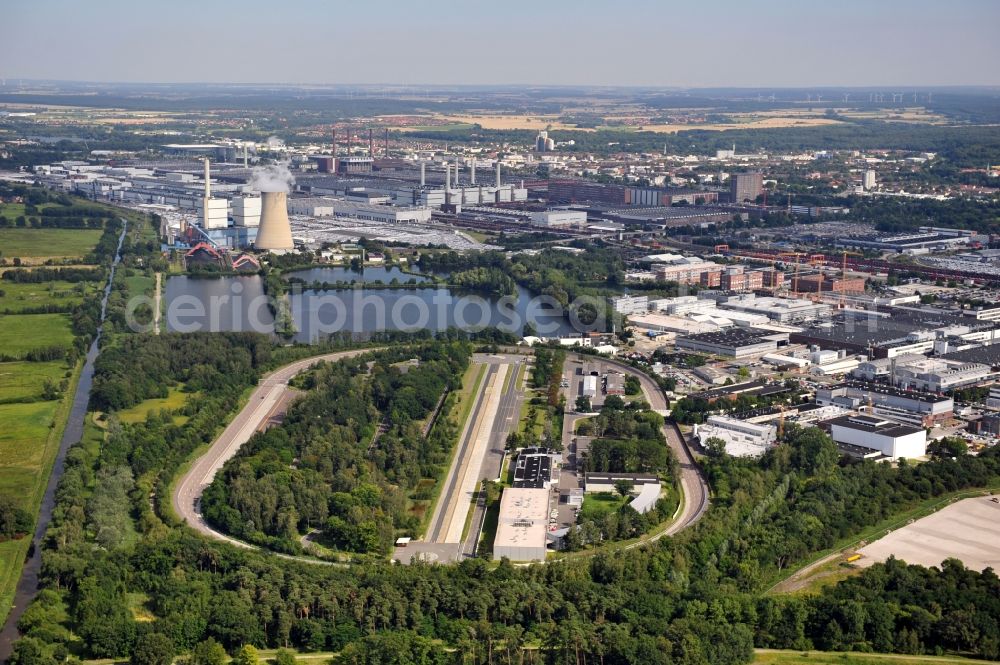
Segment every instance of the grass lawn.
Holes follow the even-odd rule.
[[[63,362],[59,361],[52,362],[0,362],[0,403],[9,402],[19,400],[40,398],[44,382],[47,378],[57,384],[63,379],[67,371]]]
[[[942,656],[868,653],[854,652],[834,652],[755,649],[754,663],[761,665],[929,665],[969,665],[992,662],[954,656]]]
[[[79,304],[87,294],[92,293],[101,287],[95,282],[72,283],[63,281],[53,281],[41,283],[17,283],[3,280],[0,284],[0,311],[8,311],[15,313],[28,309],[47,305],[74,306]]]
[[[95,247],[103,232],[101,229],[66,229],[4,228],[0,230],[0,247],[5,258],[21,257],[26,258],[69,257],[84,257]]]
[[[483,243],[487,243],[495,239],[497,237],[495,235],[478,231],[463,230],[465,231],[461,232],[469,236],[478,242]]]
[[[16,357],[21,357],[29,350],[51,346],[71,347],[73,336],[70,326],[70,317],[66,314],[31,314],[29,315],[10,315],[0,316],[0,349],[3,353]]]
[[[155,278],[139,272],[135,274],[124,278],[125,283],[128,290],[128,297],[142,295],[153,296],[155,287]]]
[[[119,419],[125,423],[144,422],[149,412],[165,409],[172,411],[183,407],[191,394],[182,392],[179,387],[170,387],[167,397],[148,399],[130,408],[117,412]],[[187,416],[174,416],[175,423],[182,424],[187,420]]]
[[[599,493],[591,493],[585,494],[583,504],[581,508],[581,517],[584,519],[598,519],[609,513],[616,511],[625,503],[625,498],[609,492],[601,492]]]

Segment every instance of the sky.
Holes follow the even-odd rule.
[[[0,13],[5,28],[0,43],[0,77],[89,81],[374,84],[495,84],[702,87],[917,86],[1000,84],[1000,1],[988,0],[533,0],[91,0],[5,0]]]

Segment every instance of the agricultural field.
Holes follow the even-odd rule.
[[[21,228],[1,228],[0,233],[0,250],[6,259],[19,258],[81,258],[87,255],[96,245],[102,234],[101,229]]]
[[[9,316],[0,316],[0,348],[3,354],[15,358],[21,357],[30,350],[53,346],[70,347],[73,341],[69,314],[40,314]]]
[[[75,306],[82,302],[85,297],[99,288],[96,283],[88,282],[82,282],[74,283],[55,280],[41,283],[17,283],[10,281],[0,281],[0,312],[15,314],[26,310],[53,305],[63,307]]]

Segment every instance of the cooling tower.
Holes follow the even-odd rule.
[[[283,192],[263,192],[261,196],[261,215],[255,245],[258,250],[283,251],[290,251],[294,248],[287,211],[287,194]]]

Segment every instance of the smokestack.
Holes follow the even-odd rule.
[[[455,181],[456,189],[459,185],[460,175],[460,161],[458,156],[456,155],[454,160],[455,164]]]
[[[470,165],[470,183],[475,186],[476,183],[476,160],[474,157]]]
[[[337,145],[336,130],[334,127],[332,130],[332,156],[336,159],[337,149]]]
[[[387,159],[389,158],[389,129],[385,127],[384,134],[384,153],[383,157]]]
[[[496,162],[496,187],[498,191],[501,186],[501,167],[499,159]]]
[[[373,130],[371,127],[369,130],[369,145],[368,149],[369,153],[369,157],[374,158]]]
[[[243,145],[243,156],[244,168],[248,168],[248,148],[245,142]]]
[[[204,198],[207,199],[211,198],[210,175],[210,169],[209,160],[206,156],[203,161],[204,161]]]
[[[446,161],[445,166],[445,205],[450,205],[451,176],[450,165]]]
[[[420,163],[420,186],[423,187],[425,186],[425,164],[422,160]]]
[[[261,192],[261,217],[255,243],[255,247],[259,250],[282,252],[294,250],[287,210],[287,194],[283,192]]]

